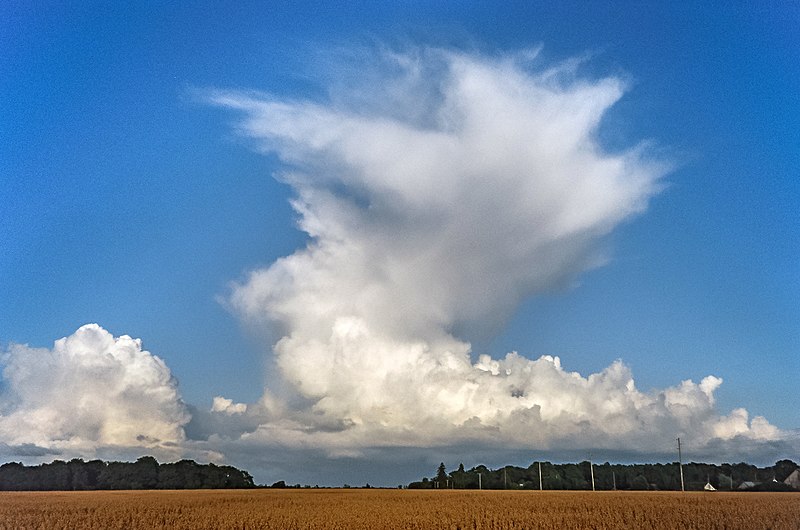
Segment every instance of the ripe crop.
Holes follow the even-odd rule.
[[[232,490],[71,492],[0,492],[0,529],[52,530],[69,529],[216,529],[223,530],[246,529],[307,530],[349,529],[426,529],[430,528],[492,530],[539,528],[607,529],[624,528],[672,529],[677,528],[729,529],[746,528],[795,529],[800,521],[800,495],[791,493],[572,492],[356,490]]]

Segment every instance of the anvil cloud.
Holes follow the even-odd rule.
[[[581,78],[579,61],[542,69],[533,54],[494,57],[427,49],[404,54],[384,54],[377,65],[359,72],[368,87],[346,82],[325,101],[288,100],[263,94],[219,90],[210,95],[213,102],[244,114],[237,129],[261,150],[278,155],[288,169],[278,177],[295,189],[299,227],[310,236],[307,246],[236,283],[228,302],[248,323],[269,327],[275,340],[273,349],[279,373],[308,405],[301,419],[265,422],[251,437],[324,446],[337,454],[377,445],[442,446],[457,442],[526,447],[645,447],[682,434],[702,442],[729,438],[772,439],[779,432],[763,418],[750,419],[743,409],[723,418],[714,408],[714,391],[723,381],[710,375],[697,384],[688,380],[666,390],[639,391],[628,368],[620,361],[589,377],[563,370],[560,359],[548,356],[532,360],[513,352],[498,360],[471,351],[469,339],[496,332],[524,299],[572,285],[583,271],[604,264],[603,240],[617,225],[645,211],[669,165],[649,155],[646,143],[613,153],[598,141],[598,128],[604,115],[624,93],[626,83],[617,77]]]

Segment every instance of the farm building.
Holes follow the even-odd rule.
[[[784,483],[789,485],[796,489],[800,489],[800,468],[793,471],[784,481]]]

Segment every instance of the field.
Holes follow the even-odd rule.
[[[800,494],[787,493],[549,492],[367,490],[243,490],[68,492],[0,492],[0,529],[56,530],[109,529],[280,529],[481,529],[492,530],[539,528],[602,529],[607,528],[696,529],[800,529]]]

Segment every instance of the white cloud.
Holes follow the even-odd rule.
[[[247,405],[243,403],[234,403],[233,400],[219,396],[213,397],[211,412],[221,412],[228,415],[244,414],[247,410]]]
[[[293,187],[300,228],[309,235],[309,245],[234,284],[229,303],[248,322],[272,330],[274,359],[286,387],[269,388],[259,402],[246,404],[216,395],[209,409],[183,404],[168,367],[129,336],[114,337],[96,324],[85,325],[49,349],[13,345],[2,354],[3,391],[0,397],[0,451],[38,458],[56,454],[83,456],[194,455],[257,470],[283,469],[298,474],[297,461],[310,462],[344,475],[369,471],[353,459],[418,465],[431,455],[424,447],[478,459],[481,454],[527,454],[532,450],[584,458],[587,448],[611,455],[670,455],[677,435],[694,457],[751,459],[756,450],[783,457],[783,447],[798,447],[798,438],[739,408],[725,416],[716,410],[714,394],[723,381],[713,376],[660,389],[640,391],[622,360],[588,376],[568,371],[557,356],[531,359],[513,352],[499,358],[473,354],[469,340],[497,332],[525,298],[573,285],[583,272],[604,262],[603,238],[620,224],[643,212],[659,186],[667,165],[649,156],[645,144],[620,152],[608,152],[596,139],[602,117],[625,92],[620,78],[579,78],[575,62],[546,69],[532,67],[530,53],[512,57],[485,57],[438,50],[419,50],[406,54],[387,54],[380,65],[354,69],[363,81],[338,83],[329,101],[290,101],[254,93],[214,92],[213,102],[243,112],[240,130],[263,150],[276,153],[289,169],[279,177]],[[312,467],[299,471],[313,481]]]
[[[14,343],[2,355],[3,392],[0,401],[0,441],[10,445],[30,444],[60,453],[88,456],[112,448],[121,453],[128,448],[137,448],[158,455],[171,456],[184,439],[183,427],[190,419],[180,398],[176,382],[163,361],[142,348],[141,340],[124,335],[117,338],[96,324],[88,324],[79,328],[74,334],[56,341],[52,349],[30,347]]]
[[[284,100],[261,94],[216,91],[211,97],[215,103],[244,113],[239,130],[263,150],[276,153],[290,168],[280,177],[295,189],[299,227],[311,237],[307,247],[252,273],[233,288],[229,304],[248,321],[268,325],[277,334],[273,352],[282,375],[310,405],[272,418],[242,439],[302,447],[324,447],[333,455],[351,455],[371,446],[431,446],[466,442],[509,447],[551,447],[654,448],[680,434],[700,445],[718,438],[771,439],[780,433],[761,417],[748,422],[746,412],[722,418],[714,408],[714,392],[722,380],[713,376],[646,393],[637,390],[629,369],[619,361],[589,377],[565,371],[557,358],[528,359],[513,352],[501,359],[471,358],[469,337],[495,332],[523,299],[573,283],[581,273],[605,260],[597,244],[619,224],[644,211],[668,166],[648,156],[645,144],[620,152],[607,152],[595,137],[603,115],[623,95],[625,83],[617,78],[579,78],[574,62],[544,70],[531,67],[528,56],[491,58],[438,50],[419,50],[408,54],[388,54],[381,66],[358,70],[370,84],[342,83],[347,89],[322,102]]]

